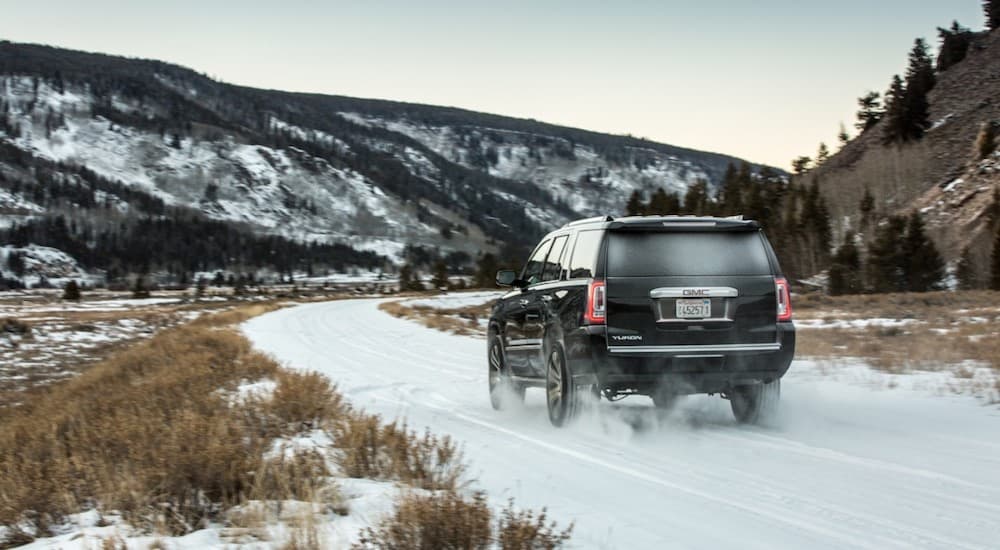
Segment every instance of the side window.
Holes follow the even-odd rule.
[[[542,281],[554,281],[559,280],[562,269],[562,265],[561,260],[568,236],[561,236],[554,239],[552,247],[545,262],[545,265],[542,276]]]
[[[528,261],[522,273],[521,279],[528,282],[528,284],[533,284],[540,282],[545,259],[553,241],[549,240],[543,242],[534,252]]]
[[[573,251],[571,260],[569,261],[570,279],[587,278],[593,278],[603,231],[599,230],[591,230],[587,231],[579,231]]]

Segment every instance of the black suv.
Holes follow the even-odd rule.
[[[514,288],[495,303],[489,323],[488,357],[490,397],[494,409],[523,399],[526,387],[545,387],[550,421],[558,427],[571,418],[584,399],[615,399],[634,394],[649,395],[657,407],[668,408],[679,394],[718,393],[730,400],[733,413],[739,422],[755,422],[776,407],[780,392],[780,380],[792,361],[795,343],[789,288],[770,244],[756,222],[735,218],[660,216],[613,218],[609,216],[575,221],[544,237],[520,273],[505,269],[497,273],[496,284]]]

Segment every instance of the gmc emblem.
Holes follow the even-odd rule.
[[[683,296],[706,296],[711,293],[706,289],[683,289]]]

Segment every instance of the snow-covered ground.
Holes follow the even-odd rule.
[[[21,547],[25,550],[91,550],[97,548],[124,548],[130,550],[144,550],[150,548],[163,548],[171,550],[233,549],[269,550],[294,546],[283,546],[281,542],[291,540],[296,523],[307,523],[312,518],[323,518],[315,525],[317,538],[323,542],[323,548],[333,549],[348,548],[357,540],[359,532],[391,512],[401,490],[396,484],[365,479],[340,479],[337,486],[339,493],[350,510],[350,515],[340,516],[324,511],[325,505],[294,501],[263,503],[255,500],[233,511],[234,515],[242,512],[264,515],[271,514],[279,516],[277,520],[246,528],[236,528],[213,524],[183,536],[175,537],[152,535],[136,529],[116,515],[102,516],[93,510],[71,515],[64,523],[53,528],[54,534]]]
[[[686,398],[670,416],[659,420],[646,398],[631,398],[616,404],[603,402],[566,430],[549,426],[540,390],[529,390],[523,411],[501,413],[491,410],[486,393],[485,344],[482,339],[445,334],[378,311],[378,300],[352,300],[304,305],[263,315],[244,324],[244,332],[262,349],[294,368],[314,370],[327,374],[353,403],[388,418],[406,417],[410,427],[449,434],[462,441],[476,486],[487,490],[496,505],[513,496],[521,507],[548,507],[551,517],[562,523],[575,522],[574,548],[996,548],[1000,531],[1000,410],[969,397],[941,396],[920,385],[871,383],[877,376],[905,381],[907,375],[882,374],[855,364],[870,375],[864,381],[851,376],[831,376],[813,362],[797,361],[784,381],[782,415],[773,427],[736,426],[725,400],[700,396]]]
[[[504,291],[478,291],[474,292],[451,293],[429,298],[404,301],[407,307],[426,307],[434,309],[454,309],[480,305],[494,301],[505,293]]]

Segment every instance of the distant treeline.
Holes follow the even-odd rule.
[[[626,215],[709,215],[714,216],[743,215],[760,223],[772,244],[786,275],[795,279],[806,278],[824,271],[829,273],[828,290],[833,294],[875,292],[940,290],[946,288],[944,262],[925,230],[923,221],[916,211],[905,217],[890,216],[883,220],[875,219],[874,200],[869,194],[858,206],[865,229],[871,228],[872,236],[868,242],[859,242],[852,232],[839,249],[832,250],[831,219],[817,179],[813,177],[807,184],[805,176],[789,180],[766,170],[754,175],[749,165],[731,166],[727,169],[721,188],[713,197],[704,182],[691,186],[683,197],[659,189],[647,200],[640,192],[633,192],[625,206]]]
[[[208,219],[204,214],[187,208],[167,206],[160,198],[101,176],[86,168],[42,159],[0,141],[0,162],[23,170],[17,177],[7,176],[0,170],[0,188],[19,194],[46,208],[46,214],[0,230],[0,243],[22,246],[36,244],[60,249],[74,257],[84,268],[106,270],[110,282],[132,275],[164,271],[173,274],[177,280],[190,280],[192,272],[220,270],[249,271],[268,269],[283,274],[329,270],[342,271],[351,267],[375,269],[386,265],[387,259],[372,252],[358,251],[344,244],[300,243],[278,236],[257,234],[241,224]]]

